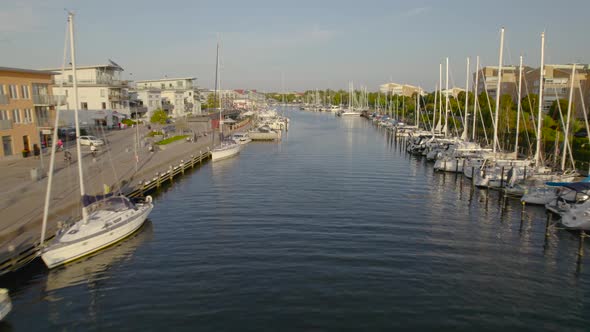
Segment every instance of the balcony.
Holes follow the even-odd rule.
[[[34,105],[43,106],[58,106],[65,105],[67,101],[67,97],[66,96],[58,95],[32,95],[33,99],[33,103]]]
[[[9,103],[9,99],[7,95],[1,94],[0,95],[0,105],[4,105]]]
[[[10,120],[0,120],[0,130],[8,130],[13,128],[13,122]]]
[[[78,85],[83,86],[90,86],[101,85],[121,87],[128,87],[128,81],[124,80],[113,79],[105,78],[100,78],[98,79],[78,79],[77,81]],[[54,79],[52,83],[56,86],[64,85],[62,86],[72,86],[73,84],[72,82],[66,79]]]

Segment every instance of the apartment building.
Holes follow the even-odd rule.
[[[50,144],[55,112],[55,107],[65,103],[65,97],[53,95],[51,87],[53,72],[27,69],[0,67],[0,158],[15,156],[21,156],[23,150],[34,152],[36,146],[40,148]]]
[[[569,94],[571,83],[570,79],[573,65],[569,64],[562,65],[558,64],[546,64],[544,74],[544,98],[543,109],[548,112],[552,104],[559,99],[569,99]],[[574,79],[574,94],[573,103],[577,117],[583,117],[582,112],[582,101],[579,90],[581,87],[584,98],[584,102],[587,111],[590,100],[590,86],[589,82],[590,74],[590,69],[588,64],[577,64]],[[510,94],[516,104],[518,97],[518,83],[519,77],[518,66],[505,66],[502,70],[501,95]],[[483,67],[479,74],[478,93],[487,91],[490,97],[495,99],[498,79],[498,66]],[[524,65],[521,97],[524,97],[529,94],[539,94],[540,73],[539,68],[532,68]]]
[[[129,106],[128,81],[122,78],[123,68],[110,60],[108,64],[101,65],[81,66],[77,66],[78,107],[83,124],[90,125],[99,125],[112,126],[124,118],[131,117],[131,111]],[[68,99],[66,104],[59,107],[60,110],[74,110],[74,104],[73,74],[71,66],[62,73],[61,69],[49,69],[55,72],[53,76],[53,93],[58,95],[73,96]],[[69,119],[72,112],[65,112]]]
[[[392,83],[387,83],[380,85],[380,93],[386,94],[404,96],[410,97],[416,93],[420,93],[422,94],[425,92],[421,88],[414,86],[405,84],[401,84],[390,82]]]
[[[195,77],[183,77],[179,78],[168,78],[152,80],[144,80],[136,81],[136,88],[138,96],[149,109],[150,96],[154,96],[159,89],[161,101],[161,108],[168,112],[170,116],[178,117],[201,113],[201,101],[199,95]],[[152,93],[140,93],[147,90]]]

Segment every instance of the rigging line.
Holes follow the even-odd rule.
[[[459,100],[453,96],[452,99],[454,99],[458,107],[460,117],[463,119],[463,114]],[[458,129],[458,128],[455,117],[453,115],[453,120],[454,128],[456,135],[459,136]],[[450,80],[453,87],[453,88],[450,89],[454,89],[456,86],[453,78],[452,71],[453,70],[449,70]],[[466,126],[465,125],[461,120],[462,126]],[[452,107],[451,109],[451,114],[452,112]],[[449,93],[448,90],[447,93]]]
[[[569,138],[567,137],[567,133],[563,130],[564,134],[564,149],[567,149],[568,155],[569,153],[570,160],[572,164],[572,168],[576,169],[575,168],[575,164],[569,142]],[[558,96],[556,87],[554,85],[553,89],[557,100],[556,100],[559,112],[562,128],[565,129],[566,124],[565,126],[564,118],[562,112],[561,106],[559,100],[560,100]],[[554,144],[558,144],[560,143],[556,140]]]
[[[487,100],[488,105],[488,109],[492,125],[494,130],[496,129],[496,124],[494,119],[492,115],[493,112],[491,111],[493,110],[491,105],[490,98],[486,81],[486,77],[483,71],[483,66],[482,68],[480,63],[480,65],[483,81],[485,91],[482,91],[485,93]],[[484,128],[486,128],[485,125]],[[497,142],[494,143],[497,144]]]
[[[531,101],[530,94],[528,88],[527,80],[525,79],[524,78],[523,82],[525,89],[527,95],[526,96],[529,106],[529,110],[532,110],[529,114],[530,118],[531,116],[533,117],[532,122],[533,130],[536,134],[536,130],[535,119],[532,113],[533,107]],[[527,125],[528,122],[525,116],[525,112],[521,108],[521,114],[523,118],[524,122],[525,131],[528,145],[529,145],[529,156],[532,151],[532,144],[529,133]],[[526,73],[523,73],[524,76],[526,76]],[[522,108],[522,104],[521,102],[521,106]]]

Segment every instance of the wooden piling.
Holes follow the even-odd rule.
[[[580,234],[579,247],[578,251],[578,255],[581,257],[585,256],[584,255],[584,245],[585,231],[581,229]]]
[[[503,188],[504,186],[504,176],[505,170],[504,166],[502,166],[501,171],[500,188]]]
[[[161,176],[159,172],[157,172],[156,175],[156,187],[159,188],[160,188],[161,180]]]

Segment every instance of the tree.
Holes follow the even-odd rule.
[[[167,113],[163,110],[162,109],[158,109],[154,111],[150,119],[150,122],[154,124],[166,124],[168,117]]]
[[[205,104],[205,108],[208,109],[214,109],[219,108],[219,96],[217,96],[213,93],[211,93],[207,96],[207,100]]]
[[[552,119],[553,119],[559,123],[561,122],[560,111],[563,116],[564,121],[567,122],[567,118],[568,100],[566,99],[559,99],[559,105],[557,100],[553,102],[550,108],[549,113]],[[575,114],[573,107],[573,103],[572,106],[572,114]]]

